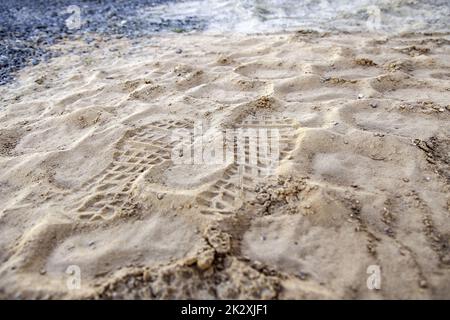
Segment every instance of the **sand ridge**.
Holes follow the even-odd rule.
[[[300,32],[247,36],[181,35],[146,38],[137,46],[125,39],[101,44],[82,57],[68,54],[45,64],[23,70],[18,83],[1,88],[1,135],[0,294],[5,297],[58,298],[371,298],[449,298],[450,257],[449,194],[450,79],[449,34],[388,36],[353,34],[340,35]],[[280,130],[280,161],[273,175],[262,177],[255,173],[265,169],[263,161],[255,165],[233,163],[184,165],[173,162],[173,130],[191,130],[199,119],[209,125],[206,134],[213,137],[227,129],[270,128]],[[369,265],[382,267],[382,289],[368,291],[366,282]],[[66,268],[72,264],[81,268],[82,288],[68,291]],[[67,43],[62,48],[79,44]]]

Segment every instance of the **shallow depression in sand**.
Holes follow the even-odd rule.
[[[450,130],[449,121],[435,119],[431,116],[414,114],[410,115],[397,113],[393,112],[387,113],[360,112],[355,114],[355,120],[357,125],[367,130],[391,134],[408,137],[416,137],[425,138],[433,136],[439,131],[443,131],[450,135]]]
[[[63,274],[68,266],[73,265],[79,266],[85,278],[90,277],[103,270],[109,270],[111,265],[118,265],[125,266],[130,263],[144,263],[148,265],[156,265],[162,263],[166,263],[171,260],[181,258],[194,249],[199,237],[195,232],[195,226],[188,222],[182,217],[172,217],[161,215],[156,215],[141,221],[123,223],[118,226],[93,230],[69,237],[62,242],[47,259],[46,268],[50,276],[58,277]],[[174,242],[178,245],[173,246]]]

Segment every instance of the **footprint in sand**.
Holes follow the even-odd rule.
[[[247,137],[244,138],[241,145],[244,156],[240,157],[235,156],[235,161],[224,170],[221,178],[212,184],[209,188],[198,195],[196,201],[200,207],[200,212],[204,214],[231,214],[240,208],[246,201],[250,201],[254,196],[254,189],[258,182],[267,178],[267,175],[274,172],[277,168],[271,168],[273,159],[268,158],[264,145],[267,142],[271,149],[271,154],[276,149],[279,154],[279,162],[287,159],[297,137],[295,130],[298,126],[292,119],[275,119],[271,118],[265,119],[260,119],[253,117],[249,117],[233,129],[238,130],[242,130],[255,129],[256,132],[260,132],[257,144],[251,143],[251,138]],[[260,140],[263,135],[261,135],[261,130],[271,130],[277,134],[265,141]],[[277,144],[273,143],[275,139],[279,140]],[[252,153],[257,156],[252,158]]]
[[[171,141],[171,134],[173,129],[178,128],[188,128],[191,124],[186,121],[179,121],[170,120],[166,121],[158,121],[142,127],[129,133],[117,144],[114,156],[113,161],[104,172],[90,181],[82,187],[82,192],[87,195],[83,197],[80,205],[77,210],[80,214],[80,218],[97,218],[106,219],[113,218],[119,211],[132,208],[134,204],[132,200],[132,189],[137,180],[153,167],[166,162],[171,162],[171,155],[172,149],[175,143]]]

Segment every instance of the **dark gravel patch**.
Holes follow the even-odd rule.
[[[179,32],[183,31],[202,30],[206,23],[194,17],[187,17],[182,20],[170,20],[159,17],[142,17],[141,14],[147,7],[177,0],[138,0],[134,1],[120,0],[32,0],[0,0],[0,86],[10,82],[14,79],[14,73],[27,65],[34,65],[61,54],[47,49],[52,45],[64,39],[81,38],[88,44],[93,41],[92,33],[101,34],[106,37],[117,38],[123,37],[136,38],[153,34],[158,32],[169,31]],[[80,9],[82,23],[81,28],[69,29],[66,20],[74,14],[67,11],[68,7],[76,4]]]

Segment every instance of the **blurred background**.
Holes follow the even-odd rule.
[[[341,32],[371,32],[385,34],[408,32],[448,32],[450,28],[450,0],[247,0],[75,0],[36,0],[32,1],[20,0],[1,0],[0,5],[0,85],[7,83],[12,79],[11,73],[29,64],[36,64],[58,54],[45,49],[63,39],[82,39],[88,43],[92,42],[93,35],[102,35],[103,39],[127,37],[132,38],[167,32],[172,33],[200,32],[213,33],[266,33],[304,29]]]

